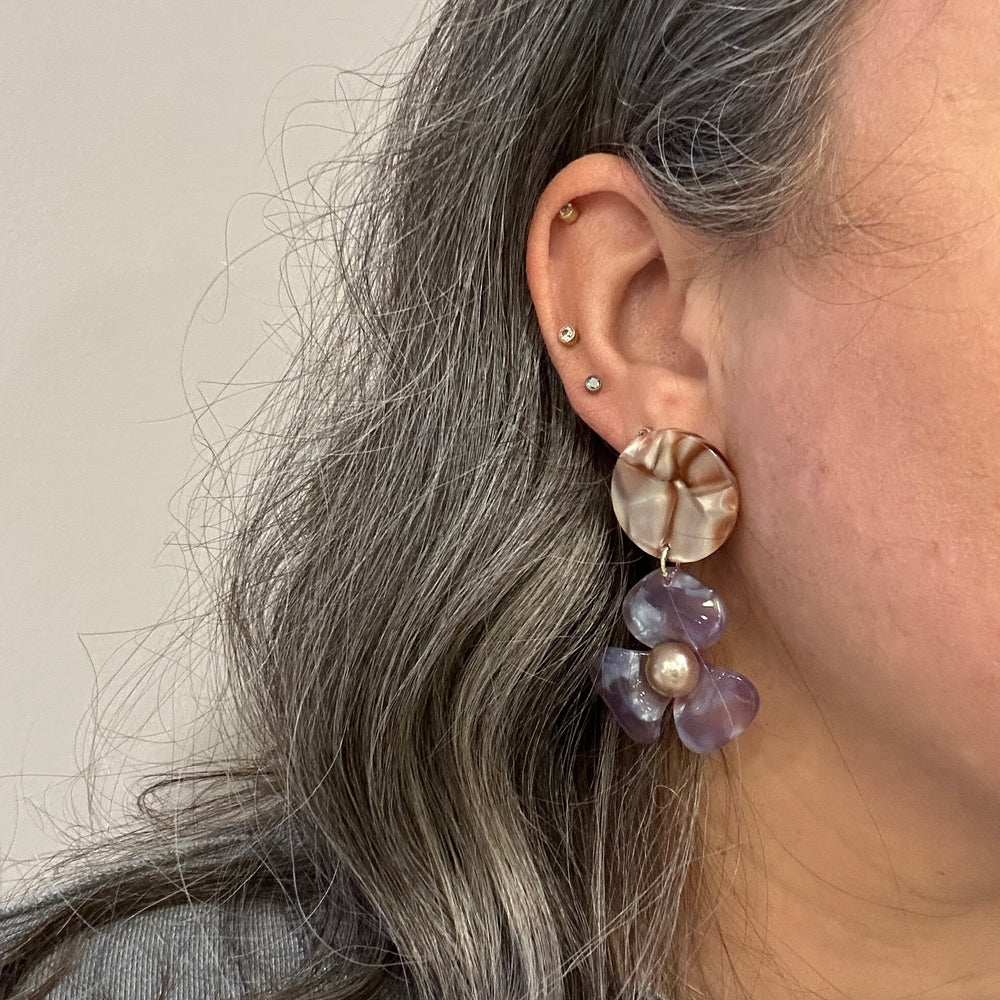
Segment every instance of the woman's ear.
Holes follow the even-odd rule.
[[[542,334],[572,406],[588,425],[618,452],[643,428],[675,427],[702,435],[723,449],[721,414],[712,411],[716,398],[710,386],[720,374],[718,260],[709,243],[675,221],[651,196],[630,165],[618,156],[591,154],[573,161],[551,180],[539,200],[530,227],[527,249],[527,276]],[[570,326],[576,335],[563,341],[558,333]],[[574,209],[560,215],[565,204]]]

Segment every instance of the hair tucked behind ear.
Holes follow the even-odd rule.
[[[297,235],[303,246],[329,254],[299,308],[303,342],[271,412],[283,418],[224,553],[218,603],[226,655],[254,751],[223,789],[114,847],[145,862],[92,877],[5,946],[0,981],[9,985],[60,936],[144,908],[195,896],[247,906],[252,895],[291,899],[317,930],[314,960],[287,996],[523,1000],[686,995],[680,972],[697,872],[698,764],[669,735],[655,748],[637,749],[606,717],[591,692],[584,662],[610,642],[628,644],[618,614],[624,591],[646,567],[617,531],[607,490],[614,454],[576,419],[547,361],[522,272],[524,244],[534,202],[554,172],[576,156],[600,150],[625,156],[675,217],[725,242],[754,239],[800,210],[817,182],[834,46],[850,0],[769,0],[741,5],[714,0],[456,0],[446,3],[398,94],[378,151],[363,166],[360,195],[347,210],[330,204]],[[337,924],[338,948],[322,946]]]

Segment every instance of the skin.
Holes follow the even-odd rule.
[[[528,276],[545,342],[577,413],[618,451],[644,427],[680,427],[704,435],[725,454],[739,481],[742,505],[736,532],[718,553],[692,570],[722,593],[732,617],[710,659],[751,676],[763,696],[760,717],[730,748],[706,761],[708,801],[704,819],[712,890],[701,902],[705,934],[693,944],[688,975],[712,997],[964,1000],[1000,995],[1000,850],[1000,508],[1000,15],[979,0],[883,0],[867,5],[852,28],[842,60],[835,126],[834,198],[826,209],[830,241],[822,253],[779,238],[736,261],[675,222],[648,194],[624,162],[603,154],[578,159],[554,178],[538,205],[528,244]],[[571,199],[581,212],[571,227],[555,220],[558,207]],[[577,326],[580,341],[567,349],[554,335],[565,322]],[[604,380],[596,395],[582,387],[591,372]]]

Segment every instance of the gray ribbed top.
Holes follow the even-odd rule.
[[[241,997],[252,990],[282,983],[300,964],[305,956],[307,933],[300,920],[276,903],[262,901],[243,911],[214,904],[173,905],[126,918],[98,929],[86,942],[78,968],[48,995],[53,1000],[222,1000]],[[18,984],[22,990],[42,983],[70,942],[55,949],[41,964],[33,968]],[[21,919],[17,913],[0,911],[0,932],[7,936]]]

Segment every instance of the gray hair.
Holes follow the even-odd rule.
[[[222,561],[218,609],[243,722],[257,743],[227,790],[203,795],[141,841],[150,861],[126,874],[97,876],[70,902],[90,925],[177,894],[229,899],[252,882],[292,897],[321,932],[339,922],[348,943],[324,951],[283,996],[525,1000],[689,995],[679,969],[702,867],[697,833],[700,763],[669,734],[652,749],[631,745],[596,701],[584,665],[607,644],[628,644],[619,615],[624,592],[649,567],[617,530],[607,489],[615,454],[576,418],[546,357],[524,278],[524,245],[535,201],[554,172],[581,154],[601,150],[626,157],[669,213],[726,246],[742,246],[807,213],[822,185],[836,47],[851,0],[447,0],[394,100],[391,115],[347,208],[329,202],[292,251],[314,251],[310,294],[299,306],[302,344],[270,412],[282,417]],[[56,923],[49,921],[2,955],[7,977],[50,944]],[[237,856],[205,841],[208,829],[250,846]],[[120,850],[136,854],[136,833]]]

